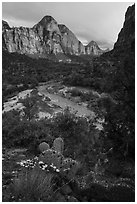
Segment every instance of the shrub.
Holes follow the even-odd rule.
[[[7,146],[11,147],[26,147],[30,149],[33,148],[34,150],[36,146],[37,148],[39,144],[43,139],[43,141],[48,142],[51,140],[52,140],[52,136],[49,137],[49,131],[50,133],[49,125],[47,121],[48,120],[33,121],[29,121],[24,118],[21,121],[20,118],[19,113],[16,111],[9,111],[11,112],[4,113],[3,116],[2,127],[3,145],[7,147]]]
[[[74,88],[70,91],[72,93],[70,94],[74,97],[83,95],[82,94],[82,93],[79,89],[75,88]]]
[[[28,148],[32,152],[36,154],[38,153],[38,147],[41,142],[46,142],[51,146],[55,138],[61,137],[64,141],[65,145],[64,156],[66,157],[70,157],[74,159],[79,160],[88,164],[92,159],[93,162],[93,158],[95,148],[94,146],[98,143],[98,147],[100,145],[98,142],[99,140],[99,135],[98,130],[95,129],[94,122],[93,120],[88,121],[87,119],[82,117],[78,117],[76,114],[72,114],[69,110],[65,110],[63,113],[59,113],[51,119],[45,119],[37,121],[31,121],[24,119],[20,120],[18,114],[16,118],[14,112],[3,114],[3,144],[6,146],[19,147],[23,147]]]
[[[75,114],[71,114],[69,110],[65,110],[63,113],[59,113],[56,117],[53,118],[53,124],[52,134],[56,137],[62,137],[64,140],[65,145],[64,156],[73,158],[74,159],[79,160],[82,162],[86,162],[88,165],[92,159],[92,152],[95,156],[94,152],[96,148],[97,152],[100,145],[99,136],[99,131],[95,128],[94,124],[95,120],[89,120],[89,122],[86,118],[80,117],[79,117]],[[97,146],[96,144],[98,144],[98,148]]]

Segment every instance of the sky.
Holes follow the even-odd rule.
[[[96,41],[102,49],[110,48],[111,49],[116,41],[119,33],[123,25],[125,17],[125,13],[129,5],[130,7],[135,2],[2,2],[2,18],[8,22],[10,26],[20,26],[31,27],[40,21],[43,17],[47,15],[51,15],[59,24],[65,24],[76,36],[84,45],[88,44],[92,40]]]

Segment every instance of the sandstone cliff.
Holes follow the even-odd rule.
[[[57,22],[53,17],[49,16],[46,16],[42,18],[43,19],[31,28],[23,27],[14,27],[10,28],[10,27],[6,21],[3,21],[2,24],[3,33],[2,36],[2,43],[3,49],[4,49],[10,52],[17,52],[21,54],[35,54],[39,56],[44,56],[52,54],[61,54],[68,55],[66,54],[75,55],[87,54],[90,55],[99,55],[103,53],[103,52],[98,46],[96,42],[92,41],[90,42],[88,46],[85,47],[77,38],[72,31],[69,30],[65,25],[59,24]]]
[[[85,51],[87,55],[92,55],[90,54],[98,56],[104,53],[106,51],[103,51],[103,50],[99,48],[98,44],[94,41],[92,41],[86,46],[85,47]]]
[[[62,37],[62,45],[63,49],[66,54],[74,54],[78,55],[81,54],[85,54],[85,47],[83,45],[70,30],[64,25],[60,24],[59,27]]]
[[[59,29],[58,25],[56,21],[53,17],[49,16],[45,16],[40,22],[33,27],[34,32],[40,37],[41,44],[43,48],[43,52],[45,52],[49,54],[54,53],[54,54],[58,53],[63,52],[61,45],[61,33]]]

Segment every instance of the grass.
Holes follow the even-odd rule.
[[[28,170],[23,172],[23,171],[15,178],[12,185],[11,186],[12,194],[14,198],[15,201],[28,202],[35,202],[46,201],[50,201],[52,194],[53,196],[54,191],[53,189],[55,185],[54,179],[54,175],[53,174],[44,172],[43,170],[37,167],[36,167],[33,169],[28,171]]]

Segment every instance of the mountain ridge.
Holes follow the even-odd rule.
[[[91,46],[89,42],[89,46],[84,46],[70,29],[63,24],[58,24],[56,20],[51,16],[48,15],[43,17],[40,21],[31,28],[25,27],[12,27],[12,29],[6,21],[2,21],[2,28],[3,32],[2,37],[2,45],[3,49],[8,51],[11,52],[16,52],[22,54],[36,54],[40,55],[55,54],[61,53],[65,55],[69,54],[72,55],[82,55],[80,54],[89,55],[93,55],[98,56],[105,52],[105,51],[101,50],[97,44]]]

